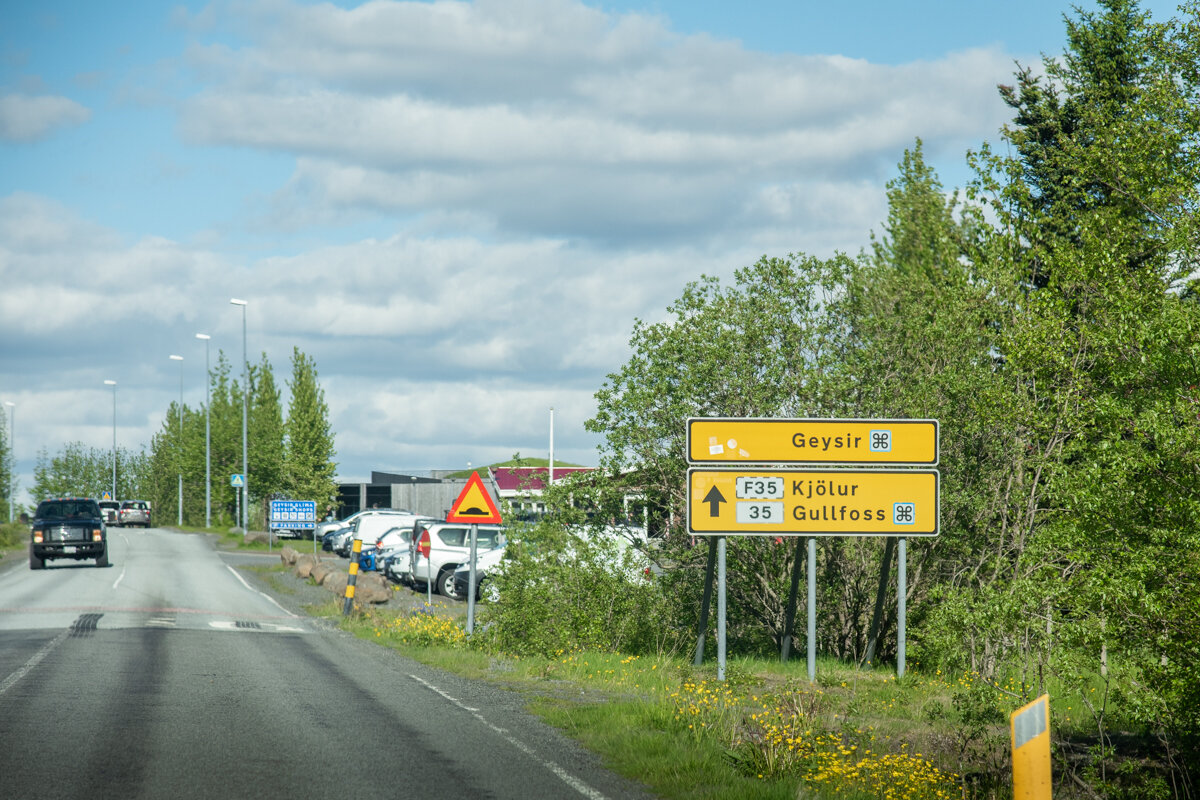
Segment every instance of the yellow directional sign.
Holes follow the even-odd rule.
[[[937,470],[759,469],[743,467],[738,469],[693,468],[688,471],[687,517],[690,534],[811,535],[875,535],[908,537],[937,536],[939,520],[939,474]]]
[[[1014,798],[1018,800],[1051,800],[1052,780],[1049,723],[1049,695],[1043,695],[1012,713],[1010,717],[1010,732],[1011,736]]]
[[[687,451],[689,462],[698,464],[739,463],[777,464],[835,464],[918,465],[935,466],[939,460],[937,420],[876,419],[692,418],[688,420]]]

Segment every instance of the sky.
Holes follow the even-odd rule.
[[[658,321],[687,283],[705,274],[725,278],[764,255],[859,253],[886,219],[886,183],[918,137],[948,192],[967,182],[966,151],[993,142],[1010,115],[995,91],[1017,68],[1063,52],[1066,4],[1034,0],[937,2],[765,0],[761,2],[516,0],[336,3],[277,0],[113,3],[0,0],[0,403],[9,416],[24,501],[38,452],[57,453],[68,441],[108,449],[121,448],[147,448],[173,400],[203,407],[205,348],[241,367],[243,300],[249,360],[268,356],[285,397],[294,347],[315,359],[334,431],[340,480],[365,481],[373,471],[417,472],[549,454],[552,416],[555,461],[595,466],[601,439],[583,429],[606,377],[626,363],[634,320]],[[1174,15],[1174,2],[1142,3],[1160,21]]]

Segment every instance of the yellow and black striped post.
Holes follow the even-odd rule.
[[[361,539],[353,539],[350,561],[348,583],[345,596],[343,611],[343,616],[349,615],[353,602],[355,591],[356,578],[359,570],[359,560],[362,544]]]

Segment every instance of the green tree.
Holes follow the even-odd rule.
[[[262,499],[285,490],[285,430],[280,401],[280,393],[274,381],[273,368],[264,352],[259,364],[251,366],[250,373],[251,398],[248,429],[250,472],[254,477],[252,484],[252,494],[254,498]]]
[[[982,273],[1014,311],[1000,327],[997,351],[1013,395],[1016,440],[1024,448],[1011,459],[1013,482],[1025,499],[1001,541],[1016,544],[994,562],[1007,576],[966,619],[965,629],[983,634],[1000,651],[1033,613],[1047,620],[1020,649],[1025,659],[1081,689],[1082,664],[1109,676],[1110,663],[1126,673],[1126,708],[1155,729],[1174,729],[1179,741],[1197,740],[1196,718],[1179,712],[1198,691],[1198,681],[1170,665],[1197,652],[1197,630],[1183,634],[1198,612],[1192,587],[1200,518],[1194,499],[1200,487],[1200,429],[1196,424],[1194,387],[1200,384],[1200,316],[1182,288],[1197,269],[1200,240],[1200,94],[1198,90],[1196,4],[1186,6],[1187,20],[1155,25],[1129,0],[1105,0],[1100,11],[1068,22],[1068,49],[1063,59],[1045,61],[1046,82],[1019,72],[1019,90],[1001,89],[1018,114],[1003,136],[1013,146],[1007,155],[986,148],[974,159],[980,170],[974,191],[991,204],[996,220]]]
[[[286,436],[284,455],[285,476],[284,485],[292,498],[316,501],[319,509],[335,501],[337,489],[334,477],[336,467],[334,441],[323,389],[320,384],[315,361],[294,347],[292,359],[292,378],[288,385],[291,394],[285,430]]]
[[[242,452],[242,425],[243,411],[241,387],[231,376],[233,367],[223,351],[219,351],[217,363],[209,375],[212,489],[214,524],[223,526],[235,524],[237,520],[237,490],[230,485],[230,475],[243,473]]]
[[[16,489],[16,469],[8,422],[8,417],[3,406],[0,404],[0,501],[3,505],[4,520],[7,521],[7,517],[9,505],[13,500]]]
[[[112,450],[86,446],[80,442],[67,443],[58,453],[52,456],[43,448],[38,454],[34,469],[34,484],[31,491],[35,502],[47,497],[62,496],[82,496],[97,497],[112,488]],[[118,500],[139,496],[145,484],[146,464],[144,453],[117,449],[117,484]]]
[[[837,386],[830,381],[831,368],[840,359],[845,331],[838,314],[837,297],[851,264],[844,256],[828,260],[794,256],[787,258],[765,258],[737,272],[732,286],[724,287],[713,277],[689,284],[669,310],[670,320],[653,324],[634,322],[630,360],[597,391],[597,414],[585,425],[604,437],[600,467],[614,479],[609,488],[610,497],[594,496],[591,504],[618,509],[626,491],[641,492],[675,526],[667,530],[666,548],[677,567],[664,577],[667,593],[677,602],[680,625],[692,624],[698,610],[707,548],[697,547],[680,529],[685,518],[686,420],[693,416],[829,416],[842,407]],[[731,643],[759,651],[778,647],[785,633],[785,611],[794,547],[759,537],[747,537],[730,542],[729,635]]]

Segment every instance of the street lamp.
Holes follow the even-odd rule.
[[[183,484],[182,477],[182,447],[183,425],[183,357],[178,355],[169,355],[170,359],[180,362],[180,394],[178,418],[179,422],[176,457],[178,473],[178,502],[177,506],[178,514],[178,526],[182,527]]]
[[[205,379],[206,399],[205,403],[206,417],[206,507],[205,528],[211,527],[211,454],[210,417],[210,399],[209,388],[210,378],[209,355],[209,341],[211,337],[206,334],[198,333],[195,338],[205,340],[206,362]]]
[[[9,401],[5,401],[5,405],[9,407],[9,444],[10,460],[13,466],[13,475],[10,476],[10,486],[6,487],[8,491],[9,501],[9,523],[13,522],[14,516],[14,498],[16,482],[15,437],[15,426],[14,421],[15,403]]]
[[[104,380],[104,384],[112,387],[113,401],[112,429],[113,433],[112,456],[112,501],[117,499],[116,485],[117,481],[117,462],[116,439],[116,381],[112,380]]]
[[[231,297],[230,303],[241,307],[242,311],[243,331],[243,365],[244,369],[243,394],[243,416],[242,427],[243,449],[243,484],[241,489],[242,497],[242,528],[244,536],[248,534],[248,439],[247,431],[249,382],[248,384],[248,358],[246,342],[246,311],[247,301]]]

